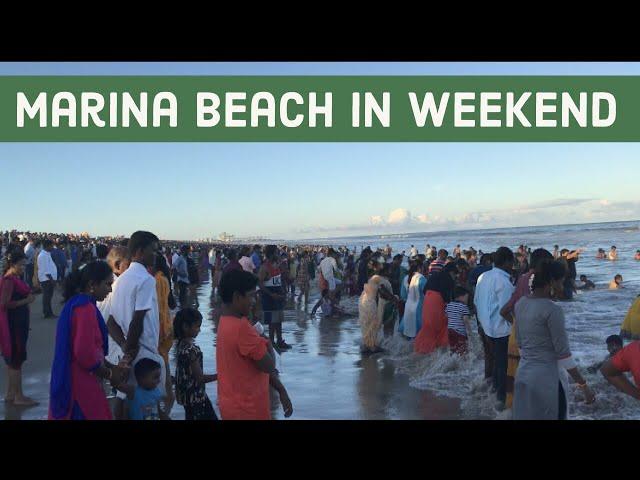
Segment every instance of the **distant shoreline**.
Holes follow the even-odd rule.
[[[301,242],[299,243],[338,240],[363,239],[398,239],[404,237],[411,237],[423,235],[432,235],[461,233],[495,231],[503,231],[520,229],[543,228],[571,227],[597,225],[606,225],[624,223],[632,223],[636,222],[640,223],[640,219],[632,220],[621,220],[606,222],[572,223],[568,224],[542,225],[534,225],[511,227],[481,228],[475,228],[452,230],[440,230],[398,233],[361,235],[357,235],[330,237],[319,237],[294,240],[285,240],[288,242]]]

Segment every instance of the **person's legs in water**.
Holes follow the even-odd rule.
[[[493,374],[494,364],[493,347],[492,343],[486,335],[478,322],[478,332],[481,339],[484,353],[485,373],[485,380],[491,380],[493,385]]]
[[[274,321],[275,333],[277,338],[277,342],[276,344],[279,349],[288,349],[292,348],[284,340],[282,332],[282,324],[284,320],[284,312],[285,311],[281,310],[274,313],[274,317],[275,323]]]
[[[507,372],[508,350],[508,341],[509,337],[495,338],[491,338],[494,346],[494,383],[495,383],[497,399],[499,403],[504,405],[506,402],[506,380]]]

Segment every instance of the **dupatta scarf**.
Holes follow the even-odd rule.
[[[97,320],[103,339],[103,351],[106,358],[108,354],[108,331],[102,315],[95,304],[95,299],[85,294],[78,294],[67,301],[59,317],[56,334],[56,343],[51,375],[50,390],[50,414],[53,419],[64,419],[68,418],[72,410],[71,372],[72,332],[72,318],[74,309],[91,303],[95,306]]]

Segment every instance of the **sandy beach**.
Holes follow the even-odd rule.
[[[285,313],[284,336],[294,348],[281,356],[279,368],[282,380],[288,390],[294,406],[294,413],[290,420],[377,420],[392,419],[413,420],[460,419],[460,400],[436,395],[428,391],[410,387],[408,376],[397,371],[394,361],[383,354],[363,358],[360,352],[360,330],[357,317],[357,298],[345,299],[344,304],[350,314],[342,319],[311,317],[309,313],[318,298],[317,288],[313,288],[306,313],[304,305],[288,302]],[[31,308],[31,329],[28,347],[28,359],[24,366],[24,392],[41,403],[37,407],[23,408],[0,402],[0,418],[8,420],[42,420],[47,418],[50,370],[53,355],[56,320],[43,320],[40,294]],[[212,299],[211,286],[207,281],[194,289],[195,301],[204,317],[201,333],[197,340],[203,352],[205,372],[215,373],[215,337],[218,306]],[[272,405],[274,419],[284,419],[278,400],[273,400]],[[183,408],[176,404],[171,413],[172,418],[177,420],[185,418]],[[53,309],[57,314],[62,307],[60,291],[56,290]],[[216,383],[207,385],[207,392],[216,407]],[[0,377],[0,388],[3,395],[6,387],[6,374]],[[169,356],[174,364],[173,350]],[[206,278],[207,272],[202,272],[202,278]]]

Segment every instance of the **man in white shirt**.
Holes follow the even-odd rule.
[[[34,263],[37,259],[35,257],[36,252],[34,240],[30,238],[24,248],[24,253],[26,257],[25,268],[25,281],[30,287],[34,287],[33,286]]]
[[[110,314],[107,325],[110,332],[120,329],[123,335],[113,334],[114,339],[123,338],[125,342],[121,347],[127,357],[132,359],[129,384],[136,384],[134,368],[138,361],[144,358],[152,359],[161,365],[161,381],[159,387],[168,399],[167,404],[172,401],[172,394],[166,389],[167,371],[166,366],[162,357],[158,351],[159,335],[159,312],[155,278],[146,270],[155,264],[155,255],[159,253],[159,239],[150,232],[138,231],[131,235],[128,247],[131,257],[131,263],[128,269],[119,276],[111,295],[109,308]],[[119,391],[118,397],[123,398],[126,396]]]
[[[53,312],[51,304],[55,286],[55,283],[58,279],[58,270],[56,265],[52,258],[51,253],[53,246],[53,242],[47,238],[43,243],[43,249],[39,254],[37,259],[38,271],[38,280],[42,289],[43,297],[43,314],[45,319],[52,318],[56,318]]]
[[[338,269],[336,258],[337,254],[333,248],[329,248],[328,252],[327,257],[323,259],[320,263],[319,268],[321,272],[323,277],[327,283],[331,295],[334,295],[337,288],[341,283],[340,279],[335,278],[335,273]]]
[[[418,251],[416,247],[413,245],[411,245],[410,254],[411,257],[413,258],[417,256],[418,255]]]
[[[508,247],[500,247],[494,254],[494,268],[480,275],[477,283],[474,300],[477,311],[477,316],[482,329],[481,335],[484,334],[488,340],[485,344],[485,362],[486,371],[493,371],[492,379],[493,387],[496,391],[499,406],[503,408],[506,401],[506,389],[508,350],[508,342],[511,330],[511,322],[506,318],[501,316],[500,311],[509,301],[515,289],[511,281],[510,274],[514,264],[514,254]]]

